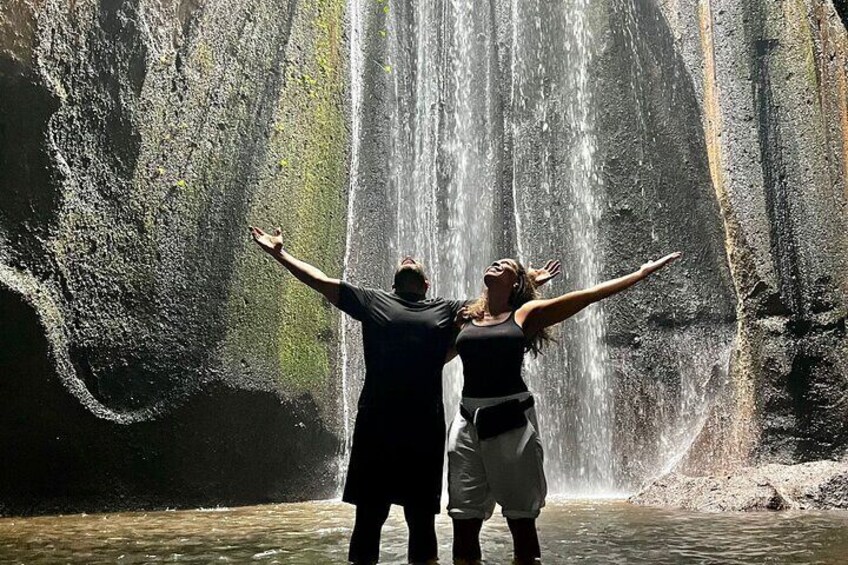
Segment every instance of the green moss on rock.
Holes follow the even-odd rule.
[[[250,214],[253,222],[270,229],[278,225],[282,228],[286,248],[296,256],[316,265],[332,276],[338,276],[342,268],[346,212],[347,161],[348,141],[344,98],[346,85],[343,26],[345,2],[338,0],[315,0],[301,3],[292,30],[291,44],[300,48],[286,53],[286,79],[272,123],[266,161]],[[265,326],[258,330],[241,327],[238,338],[231,346],[232,354],[238,348],[254,357],[253,361],[273,372],[281,388],[292,391],[308,391],[320,396],[328,390],[328,377],[333,371],[332,355],[335,349],[338,315],[323,298],[288,275],[279,273],[280,268],[257,251],[246,250],[250,255],[243,264],[244,273],[239,277],[249,306],[235,302],[234,314],[244,316],[244,325],[256,319]]]

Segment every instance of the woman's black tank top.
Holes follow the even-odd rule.
[[[521,372],[526,340],[522,329],[514,320],[514,311],[505,321],[495,325],[481,326],[470,323],[466,324],[456,338],[456,349],[462,360],[464,376],[463,397],[478,398],[491,398],[511,395],[527,391]]]

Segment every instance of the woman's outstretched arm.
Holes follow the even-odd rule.
[[[337,306],[339,304],[340,280],[331,278],[319,269],[294,257],[283,249],[283,242],[280,228],[276,229],[273,236],[254,226],[250,226],[250,231],[253,239],[261,249],[270,255],[286,268],[297,279],[321,294],[332,304]]]
[[[590,288],[571,292],[552,299],[533,300],[525,304],[516,312],[515,319],[522,327],[526,335],[531,336],[545,328],[557,324],[574,315],[589,305],[622,291],[628,288],[647,277],[651,274],[679,258],[682,254],[678,252],[666,256],[658,260],[645,263],[639,270],[627,275],[601,283]]]

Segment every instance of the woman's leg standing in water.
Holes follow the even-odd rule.
[[[452,553],[455,564],[462,565],[468,565],[479,563],[482,558],[482,553],[480,543],[480,533],[483,523],[483,519],[463,519],[453,518],[453,530],[454,536]]]
[[[507,518],[507,522],[513,539],[515,564],[520,565],[539,562],[541,556],[541,552],[535,519],[530,518],[522,519],[513,519]]]

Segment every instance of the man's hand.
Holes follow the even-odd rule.
[[[275,229],[273,236],[254,226],[249,226],[251,236],[258,246],[286,268],[295,278],[321,294],[333,305],[339,305],[341,283],[338,279],[330,278],[321,270],[309,264],[294,257],[283,249],[283,240],[280,228]]]
[[[561,262],[557,260],[548,260],[542,269],[533,269],[531,265],[528,269],[528,274],[532,280],[534,280],[537,287],[545,284],[557,276],[561,274]]]
[[[680,252],[675,252],[655,261],[650,261],[642,265],[639,271],[646,276],[664,267],[680,258],[683,254]]]
[[[254,226],[248,226],[253,239],[262,250],[272,255],[278,255],[282,249],[283,243],[280,227],[276,229],[273,236]]]

